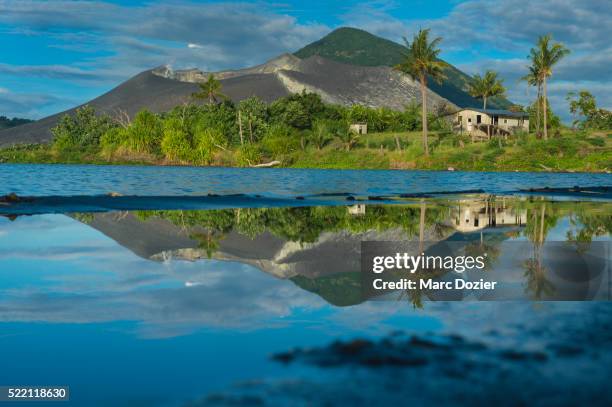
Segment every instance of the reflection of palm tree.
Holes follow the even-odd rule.
[[[499,245],[491,244],[484,241],[482,231],[480,235],[480,239],[478,242],[474,241],[471,242],[465,246],[465,254],[468,256],[476,257],[480,256],[484,257],[485,271],[490,269],[490,266],[492,266],[500,255],[500,250]]]
[[[198,241],[198,249],[206,250],[205,251],[209,260],[215,252],[219,249],[220,245],[220,241],[223,237],[223,235],[218,235],[213,231],[209,230],[202,233],[201,232],[193,233],[190,237]]]
[[[420,211],[419,232],[419,247],[418,254],[423,253],[424,241],[425,218],[426,212],[426,205],[424,201],[421,201]]]
[[[532,257],[524,262],[525,271],[524,276],[526,279],[526,285],[525,289],[527,293],[531,293],[535,299],[540,299],[544,296],[549,296],[554,292],[555,288],[553,284],[546,278],[547,271],[542,264],[542,250],[548,228],[552,225],[547,221],[546,214],[546,203],[542,202],[539,215],[534,209],[530,227],[527,233],[528,238],[533,242],[533,246]],[[549,221],[557,222],[553,215],[551,215]]]

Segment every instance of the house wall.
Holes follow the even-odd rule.
[[[481,123],[488,124],[493,124],[493,117],[487,114],[473,110],[465,109],[453,115],[453,125],[457,127],[460,123],[464,131],[470,132],[474,130],[477,123],[477,116],[481,115]],[[528,118],[520,119],[522,118],[498,116],[498,126],[503,129],[510,130],[515,130],[516,128],[520,128],[525,131],[528,131],[529,127],[529,122]]]
[[[357,134],[367,134],[367,124],[363,123],[354,123],[349,126],[349,129]]]

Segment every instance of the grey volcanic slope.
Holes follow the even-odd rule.
[[[140,110],[146,108],[154,112],[163,112],[183,103],[190,101],[192,93],[196,92],[198,88],[197,84],[170,79],[157,75],[150,71],[146,71],[137,75],[108,92],[86,104],[95,107],[97,111],[115,115],[120,111],[127,112],[131,117]],[[251,74],[222,80],[223,92],[233,100],[236,101],[256,95],[268,102],[289,94],[274,75],[258,74]],[[47,117],[35,122],[0,131],[0,146],[6,146],[16,144],[41,143],[49,142],[52,137],[50,130],[59,120],[63,115],[73,113],[78,107]]]
[[[316,55],[300,61],[297,70],[278,70],[277,75],[292,92],[299,92],[300,88],[319,93],[326,102],[346,105],[359,104],[374,107],[379,107],[383,106],[398,110],[413,102],[420,102],[421,96],[419,86],[412,79],[395,71],[391,67],[379,66],[378,67],[350,65],[334,61]],[[428,106],[432,108],[442,104],[453,106],[450,102],[433,92],[428,90]]]

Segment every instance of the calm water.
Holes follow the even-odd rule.
[[[53,214],[0,219],[0,385],[52,384],[71,385],[72,406],[153,406],[208,405],[370,405],[374,403],[495,404],[559,405],[578,402],[607,406],[612,400],[609,378],[612,361],[612,307],[610,303],[610,240],[612,204],[604,202],[551,202],[535,198],[518,200],[482,196],[417,205],[236,209],[209,211],[147,211]],[[368,300],[362,296],[359,268],[360,242],[376,240],[421,242],[427,251],[441,244],[458,245],[464,250],[485,250],[492,255],[488,277],[504,283],[502,298],[467,297],[462,301],[436,301],[436,292],[422,292],[417,296],[390,295]],[[88,191],[137,187],[138,173],[152,168],[125,168],[127,178],[105,178],[109,184]],[[374,172],[394,176],[396,185],[408,185],[418,177],[473,177],[469,174]],[[194,179],[188,193],[208,192],[197,182],[199,176],[226,170],[167,169]],[[260,172],[274,193],[290,193],[300,182],[286,186],[268,170]],[[56,194],[51,186],[37,191],[31,184],[18,193]],[[168,176],[167,193],[180,193],[173,177]],[[585,302],[543,301],[565,299],[578,293]],[[577,260],[585,263],[580,272],[566,265]],[[542,175],[541,182],[553,180],[555,175]],[[568,257],[559,262],[559,246]],[[225,188],[208,180],[204,185]],[[48,171],[65,171],[59,166]]]
[[[126,195],[171,195],[175,196],[200,195],[211,193],[223,195],[240,193],[285,196],[308,195],[340,192],[369,195],[455,191],[481,189],[489,193],[502,193],[531,188],[587,186],[612,186],[612,174],[566,173],[504,173],[415,171],[357,170],[265,169],[180,167],[136,166],[51,165],[0,164],[0,195],[13,192],[19,195],[43,196],[48,195],[93,195],[117,192]]]

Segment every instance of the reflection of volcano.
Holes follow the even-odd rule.
[[[144,211],[107,213],[75,216],[141,257],[155,261],[214,259],[249,265],[281,279],[289,279],[301,288],[316,293],[334,305],[352,305],[363,301],[361,266],[361,243],[365,241],[398,242],[402,252],[432,256],[487,256],[487,269],[463,274],[448,270],[435,276],[435,279],[453,281],[458,278],[501,282],[495,292],[423,291],[423,295],[432,300],[478,299],[482,300],[526,298],[524,262],[532,251],[531,236],[536,229],[541,236],[542,215],[551,226],[558,215],[547,217],[539,202],[533,206],[480,197],[476,199],[413,205],[356,205],[349,207],[253,208],[200,211]],[[546,281],[554,286],[542,299],[570,300],[602,297],[601,260],[601,244],[589,252],[590,244],[581,244],[582,251],[577,251],[564,242],[552,241],[546,244],[543,257],[547,273],[537,273],[535,282]],[[601,231],[599,217],[593,217],[590,230]],[[471,222],[461,223],[468,215]]]
[[[419,211],[412,208],[392,206],[385,208],[385,213],[371,213],[376,209],[362,210],[358,216],[352,208],[311,208],[277,209],[275,214],[291,211],[296,218],[311,216],[310,211],[329,212],[328,224],[316,233],[316,237],[303,242],[299,231],[291,238],[282,235],[293,231],[279,231],[277,226],[271,225],[262,229],[254,236],[249,236],[238,224],[225,230],[216,230],[204,224],[181,225],[181,211],[172,212],[176,217],[153,216],[144,218],[136,212],[115,212],[94,214],[86,221],[90,226],[100,231],[139,256],[156,261],[214,259],[240,262],[251,265],[279,278],[290,279],[300,287],[317,293],[333,304],[340,305],[354,304],[361,301],[360,270],[360,247],[362,241],[413,241],[415,254],[419,246],[418,221]],[[451,227],[443,227],[437,223],[425,225],[423,236],[423,250],[432,244],[447,237],[454,232]],[[414,217],[416,224],[416,233],[409,231],[396,220],[385,220],[385,216]],[[229,211],[217,211],[218,218],[228,214],[238,217],[250,212]],[[384,221],[383,225],[369,225],[368,216]],[[291,229],[297,221],[290,218],[286,227]],[[310,236],[311,231],[302,231]]]

